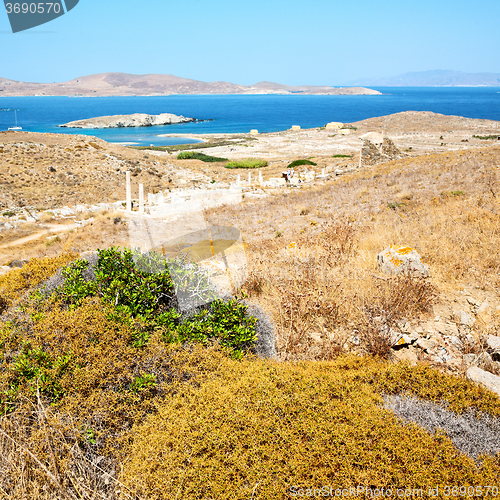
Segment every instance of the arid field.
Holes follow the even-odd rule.
[[[203,136],[204,143],[188,149],[229,160],[256,158],[268,161],[265,167],[251,170],[252,183],[243,183],[242,203],[204,210],[209,224],[239,228],[244,242],[248,275],[240,293],[270,324],[277,355],[272,359],[227,354],[228,337],[199,333],[198,342],[180,331],[173,342],[168,325],[152,319],[152,313],[119,301],[120,284],[108,294],[77,281],[74,289],[50,300],[32,292],[40,283],[85,252],[128,246],[128,217],[124,207],[126,171],[132,171],[133,200],[140,182],[147,193],[228,187],[239,175],[244,182],[250,170],[225,168],[223,161],[179,160],[173,148],[141,150],[110,144],[92,137],[27,133],[0,133],[0,306],[0,495],[6,498],[182,498],[267,499],[290,498],[291,487],[304,488],[364,486],[366,492],[377,487],[422,488],[424,499],[435,486],[497,486],[500,475],[500,392],[470,380],[471,367],[500,381],[500,123],[414,111],[347,124],[348,133],[324,128],[253,135]],[[392,244],[416,250],[431,274],[427,277],[385,274],[377,265],[377,256]],[[296,173],[314,174],[307,182],[267,188],[256,182],[259,170],[265,179],[279,178],[291,161],[308,159],[313,164],[297,166]],[[391,140],[374,147],[359,139],[370,131]]]

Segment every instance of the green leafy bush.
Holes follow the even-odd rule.
[[[209,308],[203,310],[182,322],[179,321],[180,315],[164,314],[161,318],[161,322],[170,326],[164,332],[164,339],[168,342],[182,342],[194,340],[206,344],[213,339],[218,339],[223,347],[229,349],[233,357],[239,359],[243,357],[245,351],[249,349],[256,340],[255,325],[257,320],[253,317],[246,317],[247,306],[237,297],[225,302],[219,299],[212,302]]]
[[[54,400],[58,400],[65,393],[60,384],[60,379],[67,369],[71,360],[71,354],[69,353],[55,357],[50,355],[41,348],[33,348],[28,344],[24,344],[20,353],[14,360],[13,372],[14,372],[11,382],[11,392],[15,393],[21,384],[26,383],[33,394],[39,391]]]
[[[178,160],[192,159],[196,159],[205,162],[225,162],[229,160],[226,158],[216,157],[197,152],[191,151],[184,151],[179,153],[177,157]]]
[[[186,265],[182,260],[166,260],[162,255],[155,253],[142,253],[138,250],[111,248],[98,251],[98,258],[95,270],[95,280],[87,280],[83,274],[89,263],[85,260],[77,260],[61,270],[65,281],[59,295],[72,308],[77,308],[88,297],[98,296],[110,309],[108,315],[115,321],[133,325],[133,332],[130,341],[133,347],[142,348],[147,345],[153,332],[160,329],[166,342],[197,341],[205,344],[212,339],[216,339],[236,357],[240,358],[251,346],[255,340],[255,318],[244,316],[247,308],[238,298],[226,302],[217,300],[206,273],[193,264]],[[185,319],[177,309],[183,295],[195,303],[210,303],[208,307]],[[175,289],[172,277],[174,277],[178,294]]]
[[[309,160],[295,160],[289,164],[287,168],[294,168],[303,165],[307,165],[316,166],[317,164]]]
[[[500,136],[498,135],[488,135],[484,136],[478,135],[473,135],[472,137],[477,139],[484,140],[497,140]]]
[[[232,168],[230,169],[241,168],[250,169],[266,167],[269,163],[265,160],[248,158],[248,159],[229,161],[225,166],[225,168]]]
[[[84,298],[95,294],[97,290],[97,283],[95,282],[85,280],[82,273],[88,267],[88,262],[84,260],[77,260],[62,269],[62,275],[65,279],[65,283],[60,293],[60,295],[64,301],[74,306],[79,306]]]

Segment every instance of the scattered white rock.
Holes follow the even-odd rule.
[[[477,355],[476,354],[468,353],[470,354],[465,354],[463,357],[463,359],[467,366],[472,366],[476,364],[477,359]]]
[[[407,346],[413,344],[419,338],[418,335],[412,334],[402,333],[391,329],[389,333],[393,346]]]
[[[412,346],[407,346],[409,347],[404,347],[400,349],[394,350],[392,352],[393,357],[394,357],[400,361],[409,363],[412,365],[416,365],[418,362],[418,351]]]
[[[429,339],[420,338],[416,341],[416,345],[426,352],[430,352],[433,348],[435,348],[437,344],[433,341]]]
[[[319,332],[309,332],[309,335],[313,341],[320,343],[322,339],[321,333]]]
[[[361,342],[360,343],[360,339],[359,336],[355,335],[354,334],[351,338],[351,340],[352,344],[357,345],[359,346]]]
[[[461,349],[463,345],[463,344],[459,337],[455,336],[451,336],[449,339],[452,344],[459,349]]]
[[[325,125],[326,130],[339,129],[343,126],[343,123],[341,122],[330,122]]]
[[[460,324],[465,327],[471,327],[475,324],[475,319],[471,317],[468,313],[462,310],[458,313]]]
[[[482,323],[488,325],[491,321],[491,309],[488,303],[487,302],[483,302],[479,307],[476,313],[476,318]]]
[[[495,353],[500,353],[500,338],[499,336],[489,335],[487,339],[487,344],[490,349]]]
[[[430,271],[428,267],[420,261],[420,256],[416,250],[412,248],[399,245],[391,245],[377,256],[377,268],[386,274],[391,275],[396,275],[408,273],[416,277],[426,277],[430,276]]]
[[[500,377],[474,366],[467,369],[467,378],[477,383],[482,385],[499,396],[500,396]]]

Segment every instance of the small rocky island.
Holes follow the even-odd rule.
[[[139,113],[134,114],[106,116],[74,121],[57,126],[68,128],[93,129],[114,128],[137,127],[147,127],[152,126],[204,121],[193,118],[186,117],[168,113],[162,113],[158,115],[151,115]]]

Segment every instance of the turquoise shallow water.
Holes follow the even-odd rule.
[[[376,116],[381,116],[403,111],[431,111],[444,114],[500,120],[500,88],[433,88],[425,87],[417,88],[400,87],[396,88],[376,88],[385,94],[377,96],[254,95],[177,95],[161,97],[106,97],[84,98],[58,97],[0,97],[0,113],[0,131],[14,125],[14,109],[17,109],[19,124],[27,131],[94,135],[110,142],[133,142],[143,145],[164,145],[190,142],[182,138],[161,138],[158,134],[179,133],[227,133],[248,132],[252,129],[257,129],[261,132],[272,132],[289,129],[293,124],[308,128],[321,126],[330,121],[352,122]],[[57,125],[75,120],[106,115],[140,113],[157,114],[167,112],[202,119],[213,119],[206,122],[139,128],[88,130],[58,128]]]

